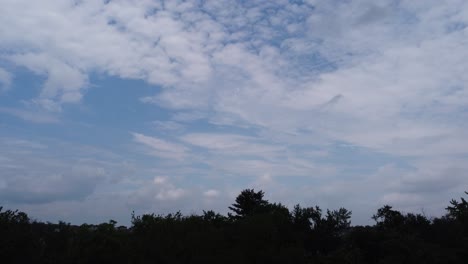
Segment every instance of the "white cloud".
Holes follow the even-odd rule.
[[[25,54],[13,55],[9,56],[9,59],[18,65],[27,67],[36,73],[47,76],[47,79],[42,90],[39,98],[45,100],[52,99],[62,103],[71,103],[80,102],[82,95],[81,90],[86,88],[87,80],[87,76],[78,69],[70,65],[47,54],[41,53],[27,53]]]
[[[161,176],[156,176],[153,180],[154,184],[159,185],[165,184],[167,181],[167,177]]]
[[[44,149],[48,148],[48,146],[44,144],[28,140],[12,138],[0,138],[0,141],[7,146],[19,147],[23,148],[36,149]],[[7,159],[8,161],[11,159]]]
[[[466,3],[458,2],[450,6],[440,2],[434,2],[432,6],[401,2],[398,7],[387,1],[377,4],[368,1],[346,2],[317,2],[308,6],[288,5],[277,7],[276,13],[265,16],[260,12],[276,6],[271,3],[255,3],[255,8],[232,2],[224,3],[229,9],[210,3],[202,7],[189,3],[162,6],[159,2],[145,1],[137,3],[126,1],[104,3],[96,2],[81,2],[77,5],[50,1],[27,9],[21,8],[31,3],[22,1],[8,1],[4,4],[2,25],[6,34],[2,48],[14,51],[6,58],[48,77],[40,96],[41,99],[51,99],[62,102],[76,102],[80,100],[83,89],[87,87],[87,74],[93,71],[104,72],[126,78],[140,78],[167,88],[159,94],[144,100],[177,109],[213,109],[218,122],[245,123],[282,131],[293,131],[312,127],[321,134],[333,134],[333,138],[363,144],[357,137],[372,127],[380,127],[387,131],[396,123],[406,122],[423,129],[434,124],[420,124],[408,116],[419,114],[423,111],[425,116],[438,115],[441,111],[452,112],[466,104],[465,54],[463,29],[448,32],[454,25],[465,23]],[[388,143],[394,137],[371,131],[374,136]],[[247,26],[258,20],[268,21],[264,24],[259,23],[250,31]],[[9,19],[8,13],[29,19]],[[291,26],[299,29],[293,36],[288,33]],[[381,148],[378,144],[366,142],[366,146]],[[35,27],[34,34],[25,34]],[[272,45],[273,38],[281,44]],[[15,47],[21,47],[21,52],[15,52]],[[214,14],[217,19],[212,19],[208,14]],[[338,96],[341,100],[330,101]],[[148,10],[161,10],[152,13]]]
[[[9,89],[11,85],[13,79],[13,75],[9,72],[2,68],[0,68],[0,91],[5,91]]]
[[[180,123],[173,121],[153,121],[155,122],[151,122],[154,124],[156,129],[162,131],[169,131],[171,132],[183,130],[184,127],[185,126]]]
[[[55,123],[59,122],[59,118],[55,115],[49,112],[29,110],[28,108],[27,110],[21,109],[4,107],[0,107],[0,113],[4,113],[12,115],[22,119],[26,121],[28,121],[36,123]]]
[[[133,190],[128,193],[129,197],[128,196],[129,201],[127,201],[128,205],[132,207],[135,206],[141,208],[148,208],[154,207],[154,203],[158,201],[176,202],[178,203],[183,201],[182,199],[187,197],[190,193],[189,190],[176,186],[173,179],[165,176],[155,176],[151,183],[144,181],[138,184],[137,189]],[[167,207],[168,210],[171,207]]]
[[[65,144],[55,141],[46,143],[14,138],[0,138],[0,152],[3,158],[0,159],[0,167],[2,171],[0,178],[1,185],[0,194],[1,200],[8,204],[46,204],[61,201],[73,201],[82,200],[93,194],[97,187],[102,184],[115,184],[128,173],[129,169],[121,159],[110,159],[105,152],[90,151],[75,144]],[[92,160],[87,157],[94,156]]]
[[[47,77],[40,98],[53,99],[63,103],[80,101],[82,91],[87,85],[87,76],[92,70],[126,78],[140,78],[156,84],[173,85],[183,80],[190,80],[190,82],[202,82],[211,76],[211,68],[206,51],[215,48],[211,44],[214,38],[219,38],[213,30],[219,31],[218,26],[200,13],[187,13],[183,16],[184,20],[179,20],[177,12],[181,12],[183,4],[165,6],[166,10],[148,15],[150,10],[161,9],[160,3],[147,1],[137,3],[132,1],[113,1],[108,3],[93,1],[85,1],[75,4],[68,2],[47,1],[39,4],[26,1],[5,1],[0,15],[1,21],[0,31],[5,32],[0,48],[10,52],[5,58],[15,63]]]
[[[132,133],[135,142],[140,143],[150,148],[149,154],[164,158],[175,159],[183,159],[186,155],[189,149],[181,145],[174,143],[169,142],[158,138],[146,136],[142,134],[136,133]]]
[[[266,158],[277,155],[278,152],[284,150],[284,148],[273,144],[262,143],[260,138],[251,137],[232,134],[201,133],[200,133],[195,133],[191,134],[187,134],[181,137],[181,140],[192,145],[210,150],[211,151],[222,153],[224,155],[238,156],[243,155],[249,155],[262,156]]]
[[[221,133],[191,133],[179,137],[181,141],[201,149],[197,154],[198,160],[204,164],[209,166],[212,172],[222,175],[235,175],[238,177],[254,177],[262,182],[266,182],[273,176],[291,177],[298,176],[320,177],[334,175],[337,171],[332,165],[326,164],[321,164],[315,160],[327,155],[320,151],[300,150],[295,148],[306,146],[290,144],[268,142],[267,137],[249,136]]]
[[[179,188],[170,188],[168,189],[164,189],[158,192],[155,197],[159,200],[177,200],[184,196],[186,192],[183,189]]]
[[[206,118],[206,114],[204,114],[200,112],[192,111],[188,111],[190,112],[179,112],[174,114],[172,118],[174,120],[178,122],[191,122]]]
[[[210,189],[204,192],[203,193],[204,196],[208,198],[215,198],[219,196],[220,194],[221,193],[217,190],[213,189]]]

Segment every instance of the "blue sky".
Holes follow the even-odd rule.
[[[1,0],[0,16],[0,205],[26,211],[34,218],[46,221],[63,220],[74,223],[106,221],[111,218],[125,224],[129,223],[131,213],[170,212],[198,213],[209,208],[224,213],[242,188],[263,189],[270,201],[328,208],[345,207],[353,211],[353,224],[367,224],[375,210],[386,203],[406,212],[423,212],[430,216],[440,216],[451,198],[456,198],[468,189],[468,74],[468,3],[462,0],[394,1],[194,1],[113,0],[109,1],[45,1]]]

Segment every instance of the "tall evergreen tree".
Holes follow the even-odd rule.
[[[268,201],[263,199],[264,195],[264,191],[259,191],[257,192],[253,189],[245,189],[236,197],[235,203],[228,208],[235,213],[234,217],[241,218],[252,214],[260,209],[265,206],[269,204]]]

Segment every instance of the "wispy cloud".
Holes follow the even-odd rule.
[[[2,68],[0,68],[0,91],[5,91],[9,89],[11,85],[13,77],[13,75],[9,72]]]
[[[77,144],[63,144],[56,141],[46,143],[15,138],[0,138],[0,166],[2,173],[0,177],[0,196],[3,201],[9,204],[45,204],[60,201],[74,201],[84,199],[93,193],[98,185],[109,183],[122,178],[125,173],[129,171],[124,162],[110,159],[95,151],[84,150]],[[65,156],[56,153],[66,153]],[[88,159],[91,154],[93,159]]]
[[[164,158],[175,159],[183,159],[186,155],[189,149],[182,145],[174,143],[169,142],[165,140],[154,137],[146,136],[142,134],[136,133],[132,133],[135,142],[141,143],[149,148],[149,154]]]
[[[37,111],[21,109],[4,107],[0,107],[0,112],[15,116],[24,120],[36,123],[57,123],[59,122],[59,118],[55,115],[48,112],[41,111],[39,112]]]
[[[252,154],[261,155],[271,153],[280,150],[281,148],[273,145],[267,144],[257,143],[258,139],[251,137],[232,134],[199,133],[197,134],[189,134],[185,135],[180,139],[183,141],[193,145],[211,150],[218,150],[226,154],[230,153],[238,155],[245,154]]]

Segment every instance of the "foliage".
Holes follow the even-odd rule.
[[[461,198],[461,202],[459,202],[453,199],[450,202],[451,206],[449,206],[445,209],[448,211],[448,217],[455,219],[466,225],[467,223],[468,225],[468,202],[463,198]],[[464,193],[468,195],[468,191]]]
[[[429,220],[424,215],[400,212],[387,205],[379,208],[372,218],[377,222],[374,226],[351,226],[351,212],[344,208],[323,211],[319,206],[306,207],[294,206],[291,211],[280,203],[271,203],[264,199],[264,192],[248,189],[241,192],[230,209],[234,213],[225,216],[210,210],[200,215],[184,215],[179,212],[165,215],[154,214],[132,215],[132,227],[118,226],[114,220],[96,225],[85,224],[76,226],[63,222],[56,224],[33,221],[23,212],[0,209],[0,258],[3,263],[465,263],[468,256],[466,217],[468,205],[465,199],[458,201],[452,200],[447,208],[447,215]]]
[[[264,193],[262,190],[257,192],[253,189],[246,189],[241,192],[237,197],[235,201],[237,203],[231,204],[233,205],[228,208],[235,213],[234,217],[239,218],[245,217],[251,215],[260,210],[265,206],[268,205],[268,201],[263,199]]]

